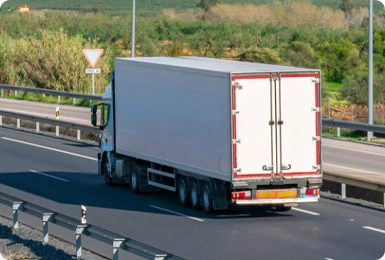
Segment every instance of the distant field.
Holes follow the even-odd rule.
[[[107,12],[119,14],[120,13],[127,13],[131,12],[132,6],[132,0],[65,0],[67,1],[59,0],[7,0],[2,6],[3,10],[9,7],[15,7],[27,5],[35,9],[73,10],[77,10],[98,5],[102,6]],[[136,12],[139,14],[153,14],[159,12],[163,9],[167,9],[172,8],[176,10],[183,10],[191,8],[196,8],[197,3],[201,0],[136,0]],[[244,4],[249,3],[257,5],[264,4],[268,4],[274,2],[274,0],[222,0],[222,3],[231,4]],[[318,6],[326,6],[337,10],[342,1],[340,0],[308,0]],[[368,7],[368,0],[352,0],[357,6],[364,7]],[[383,8],[380,2],[374,1],[374,10],[378,11]],[[287,0],[282,0],[282,2],[289,1]],[[295,1],[304,1],[302,0],[292,0]]]

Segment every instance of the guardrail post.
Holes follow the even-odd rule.
[[[385,209],[385,192],[383,195],[383,205]]]
[[[61,135],[59,133],[59,126],[56,126],[56,136],[57,136]]]
[[[39,132],[40,130],[40,123],[38,122],[36,122],[36,132]]]
[[[13,207],[12,205],[13,211],[13,227],[14,229],[18,229],[19,227],[18,214],[18,210],[22,209],[23,202],[13,202]]]
[[[118,250],[119,248],[123,248],[124,243],[125,239],[123,238],[114,238],[113,243],[113,258],[111,259],[116,260],[120,259],[119,258],[119,254]]]
[[[2,126],[2,115],[0,115],[0,126]]]
[[[346,184],[345,183],[341,183],[341,195],[344,200],[346,197]]]
[[[81,259],[82,253],[82,247],[81,236],[84,232],[87,227],[87,225],[77,225],[76,230],[76,257],[77,259]]]
[[[337,137],[340,137],[340,127],[337,127]]]
[[[17,128],[20,128],[20,118],[17,118]]]
[[[81,138],[81,131],[79,130],[77,130],[77,140],[80,140]]]
[[[49,223],[52,219],[53,213],[44,213],[43,216],[43,244],[47,244],[49,242],[49,238],[48,221]]]

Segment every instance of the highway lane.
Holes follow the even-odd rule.
[[[176,193],[164,192],[135,195],[125,186],[108,187],[104,185],[103,178],[96,175],[97,169],[95,160],[97,148],[90,145],[8,129],[0,128],[0,190],[52,209],[63,214],[79,219],[81,203],[88,206],[87,218],[90,223],[168,251],[188,259],[354,259],[378,259],[385,253],[385,212],[343,203],[323,197],[319,203],[302,205],[289,212],[283,213],[269,213],[258,207],[252,208],[236,208],[231,211],[220,212],[216,215],[209,215],[203,212],[181,207],[177,201]]]
[[[353,173],[357,176],[364,177],[385,182],[385,146],[371,145],[334,139],[322,138],[322,160],[324,170],[333,172],[340,171],[348,174]],[[36,115],[54,118],[55,114],[56,104],[49,104],[34,102],[14,100],[4,98],[0,98],[0,108],[11,111]],[[90,125],[90,109],[82,107],[64,106],[60,105],[60,120]]]

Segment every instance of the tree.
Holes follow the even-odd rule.
[[[346,17],[350,17],[352,14],[353,9],[357,8],[356,7],[354,3],[350,0],[342,0],[342,2],[340,6],[339,5],[339,9],[343,11],[344,12]]]
[[[280,64],[281,60],[279,56],[272,50],[268,48],[251,47],[241,54],[238,57],[240,61],[245,61],[262,63],[271,64]]]
[[[204,12],[206,13],[214,6],[222,2],[220,1],[222,0],[201,0],[197,5],[197,7],[203,9]]]

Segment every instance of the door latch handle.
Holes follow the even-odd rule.
[[[282,166],[281,164],[281,169],[284,170],[290,170],[291,168],[291,164],[283,164]]]
[[[262,169],[265,171],[272,171],[273,169],[273,165],[263,165]]]

